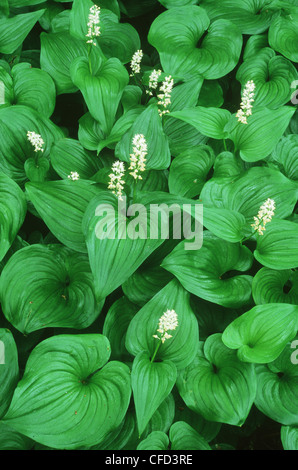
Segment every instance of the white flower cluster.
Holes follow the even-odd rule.
[[[178,325],[178,317],[176,311],[167,309],[163,314],[159,320],[159,323],[157,331],[161,336],[157,335],[153,335],[153,337],[159,339],[163,344],[167,338],[168,339],[172,337],[173,336],[167,333],[169,330],[171,331],[176,329]]]
[[[250,225],[259,233],[257,234],[262,235],[265,230],[265,225],[272,220],[273,215],[274,217],[275,209],[275,201],[272,199],[268,198],[262,206],[261,206],[257,216],[253,218],[255,222]]]
[[[80,177],[80,175],[76,172],[71,171],[69,175],[68,174],[68,179],[72,180],[74,181],[79,179]]]
[[[132,72],[130,75],[130,76],[134,76],[136,74],[140,73],[141,70],[140,65],[143,57],[143,53],[142,50],[137,50],[133,55],[130,65]]]
[[[146,93],[152,96],[153,94],[151,90],[155,90],[156,89],[158,85],[158,81],[159,77],[161,74],[162,73],[161,70],[156,70],[154,69],[151,73],[149,79],[149,90],[146,90]]]
[[[125,173],[125,167],[123,162],[121,161],[117,161],[113,163],[112,168],[112,172],[113,173],[109,174],[110,180],[108,187],[108,189],[111,189],[114,194],[116,194],[119,199],[122,200],[122,193],[124,186],[125,183],[123,179],[122,179]]]
[[[137,173],[145,171],[145,167],[147,151],[147,143],[145,138],[143,134],[136,134],[133,138],[132,142],[133,148],[133,152],[130,156],[130,165],[129,170],[134,170],[129,173],[136,179],[142,179],[142,176]]]
[[[246,83],[244,90],[242,94],[242,100],[240,106],[240,108],[237,113],[236,116],[238,119],[238,121],[244,124],[248,124],[247,119],[248,116],[252,115],[252,104],[254,101],[255,89],[255,85],[252,79]]]
[[[170,74],[169,76],[165,77],[165,79],[159,89],[159,93],[160,92],[157,96],[159,98],[158,105],[165,109],[159,110],[159,115],[161,116],[167,113],[169,113],[168,107],[171,103],[171,93],[173,88],[174,82]]]
[[[87,22],[88,30],[86,37],[89,38],[86,43],[89,43],[95,46],[96,46],[96,42],[94,38],[99,36],[101,34],[100,29],[99,22],[100,24],[100,9],[97,5],[93,5],[89,10],[88,23]]]
[[[27,137],[30,142],[34,147],[34,151],[36,152],[40,151],[43,152],[44,150],[43,148],[44,142],[40,134],[30,131],[27,132]]]

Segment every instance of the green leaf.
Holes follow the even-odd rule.
[[[238,122],[236,116],[232,115],[231,119],[225,127],[228,137],[234,142],[236,150],[239,150],[241,158],[245,161],[254,162],[261,160],[269,156],[287,128],[292,117],[295,111],[295,107],[285,106],[276,109],[271,109],[264,107],[257,107],[253,110],[252,115],[248,119],[248,125]]]
[[[291,87],[292,82],[298,79],[298,72],[292,63],[288,60],[281,56],[277,56],[273,50],[269,48],[264,48],[256,55],[244,61],[238,69],[236,77],[243,87],[249,80],[253,80],[256,86],[254,100],[254,106],[264,106],[272,109],[276,109],[290,101],[292,92]]]
[[[267,226],[263,236],[257,235],[257,246],[254,252],[254,256],[260,263],[269,268],[274,269],[281,270],[295,268],[298,266],[298,226],[296,223],[286,220],[273,219]]]
[[[269,304],[259,305],[252,308],[233,321],[223,332],[222,339],[225,345],[232,349],[238,349],[237,354],[240,360],[246,362],[263,363],[267,363],[275,360],[281,353],[288,341],[294,337],[297,331],[298,319],[298,306],[284,303],[271,303]]]
[[[268,4],[267,0],[221,0],[221,2],[214,2],[214,0],[202,0],[200,3],[212,20],[221,19],[228,19],[238,26],[243,34],[252,35],[261,33],[267,30],[272,20],[278,13],[278,9],[271,8]]]
[[[298,304],[298,272],[290,270],[274,270],[269,268],[263,267],[257,273],[254,277],[252,285],[252,294],[256,304],[279,303]]]
[[[0,68],[0,79],[5,83],[5,87],[4,91],[5,95],[5,104],[14,105],[21,105],[28,106],[34,109],[42,115],[47,118],[51,116],[55,108],[56,92],[55,86],[53,81],[48,73],[38,68],[32,68],[31,64],[24,62],[26,63],[20,63],[14,66],[9,74],[4,68]]]
[[[279,15],[272,23],[269,29],[268,36],[268,40],[271,47],[278,52],[293,62],[298,62],[297,42],[298,38],[297,28],[298,12],[298,8],[292,8],[288,14]]]
[[[31,12],[20,14],[13,16],[9,18],[1,18],[0,21],[1,36],[0,43],[0,52],[3,54],[12,54],[23,42],[31,30],[39,19],[43,14],[46,10],[39,10]]]
[[[131,378],[134,401],[136,412],[139,436],[142,434],[147,424],[154,413],[162,402],[170,393],[175,383],[177,375],[177,369],[173,362],[169,360],[165,360],[161,362],[150,362],[150,355],[146,350],[138,354],[135,358],[132,365]]]
[[[135,134],[143,134],[147,142],[148,152],[146,156],[146,169],[154,169],[159,170],[166,169],[169,167],[171,160],[171,156],[167,137],[164,132],[161,119],[158,113],[158,109],[156,105],[150,105],[136,117],[135,121],[128,131],[123,135],[120,141],[116,146],[115,151],[115,156],[122,161],[129,162],[132,151],[132,140]]]
[[[71,138],[65,138],[55,143],[51,148],[50,159],[53,167],[60,177],[64,179],[67,178],[71,171],[77,171],[82,179],[90,179],[98,171],[103,167],[102,163],[100,159],[90,152],[86,150],[79,141]]]
[[[0,450],[32,450],[34,445],[34,441],[19,433],[14,430],[1,421],[0,424]]]
[[[113,303],[109,309],[106,315],[103,327],[103,333],[109,340],[111,347],[111,355],[112,359],[119,360],[128,355],[125,345],[126,332],[130,322],[139,309],[137,306],[124,296],[122,296]]]
[[[224,129],[229,120],[231,116],[230,112],[228,110],[210,107],[197,106],[196,108],[191,108],[180,111],[171,112],[171,116],[175,118],[180,119],[195,127],[200,133],[208,137],[215,139],[223,139],[226,137],[226,133]]]
[[[122,95],[124,89],[129,81],[129,75],[125,68],[117,58],[111,58],[107,60],[101,59],[93,74],[90,73],[88,60],[84,57],[77,57],[72,63],[70,70],[72,80],[75,85],[81,90],[89,111],[93,118],[97,120],[100,124],[104,133],[108,136],[113,126],[115,120],[116,114]]]
[[[151,433],[144,439],[138,444],[137,449],[138,451],[143,450],[166,450],[168,449],[169,441],[168,435],[161,431],[154,431]]]
[[[15,391],[11,405],[3,421],[19,432],[47,446],[59,449],[74,449],[82,445],[91,446],[99,443],[113,429],[117,428],[121,423],[126,413],[131,396],[129,368],[125,364],[116,361],[108,362],[110,352],[109,341],[103,336],[98,334],[80,335],[58,335],[48,338],[37,345],[32,352],[27,362],[25,372]]]
[[[214,303],[231,308],[237,308],[249,303],[251,299],[251,290],[252,276],[236,272],[238,271],[243,272],[249,270],[252,264],[252,256],[247,247],[242,246],[222,240],[209,232],[204,231],[203,246],[198,250],[184,250],[184,242],[180,242],[176,248],[165,258],[161,265],[165,269],[171,272],[188,291],[199,297]]]
[[[3,259],[13,242],[25,219],[27,208],[26,200],[23,192],[15,182],[3,173],[0,173],[0,225],[1,229],[0,236],[0,261]]]
[[[78,57],[87,57],[88,51],[86,43],[83,41],[73,37],[67,31],[63,31],[59,32],[46,34],[48,33],[43,32],[40,35],[41,46],[40,59],[41,69],[46,71],[51,76],[55,83],[57,92],[57,95],[76,92],[78,88],[72,81],[70,73],[70,66],[74,59]],[[93,49],[91,54],[94,54]]]
[[[258,387],[255,402],[256,407],[265,415],[277,422],[287,426],[296,426],[298,418],[297,405],[296,407],[298,397],[297,388],[298,373],[297,366],[291,362],[291,356],[292,352],[291,345],[287,344],[279,356],[272,362],[266,365],[257,365],[256,368]]]
[[[285,450],[298,450],[298,427],[286,426],[282,426],[281,429],[281,439],[284,451]]]
[[[157,238],[150,239],[149,234],[151,230],[155,231],[159,229],[155,223],[150,224],[150,220],[147,216],[150,208],[143,206],[141,211],[136,207],[137,216],[133,217],[134,206],[130,206],[130,213],[126,214],[126,200],[121,201],[111,192],[107,191],[95,197],[90,202],[86,210],[83,220],[83,231],[85,235],[91,269],[94,274],[96,295],[99,300],[104,298],[116,289],[130,277],[152,252],[165,241],[157,234]],[[156,212],[152,211],[153,219]]]
[[[34,244],[19,250],[14,253],[3,268],[0,279],[0,293],[3,312],[8,321],[17,329],[25,334],[46,327],[61,327],[81,329],[90,326],[98,316],[103,306],[103,302],[98,303],[95,299],[93,279],[91,274],[87,256],[83,254],[74,252],[61,245],[46,245]]]
[[[13,393],[19,379],[18,349],[13,336],[10,330],[2,328],[0,328],[0,379],[1,387],[0,410],[0,419],[4,416],[8,409],[12,398]],[[0,442],[2,442],[1,438]],[[1,443],[0,448],[1,450]]]
[[[205,439],[194,429],[188,424],[182,421],[177,421],[171,426],[169,434],[170,439],[171,443],[171,450],[211,450],[211,448]]]
[[[28,199],[32,202],[39,215],[57,239],[68,247],[79,252],[86,253],[87,249],[84,234],[82,230],[82,222],[85,211],[91,199],[103,191],[95,182],[80,179],[76,181],[67,180],[53,181],[38,183],[26,183],[26,191],[28,195]]]
[[[283,172],[290,180],[298,181],[298,135],[294,134],[290,134],[282,137],[273,151],[272,156],[278,163],[282,165]]]
[[[200,74],[207,79],[218,79],[233,70],[239,59],[242,46],[242,36],[237,26],[227,20],[218,20],[211,24],[208,15],[204,9],[195,5],[172,8],[160,14],[151,24],[148,36],[149,43],[156,48],[159,53],[162,67],[165,73],[184,78],[190,77],[194,74]],[[207,36],[199,43],[205,31],[207,31]]]
[[[215,159],[215,155],[213,150],[210,146],[202,145],[185,151],[178,155],[171,163],[169,174],[169,189],[170,193],[191,198],[199,195],[207,179],[208,174],[214,163]]]
[[[180,372],[177,381],[177,385],[179,392],[187,407],[203,416],[206,420],[219,422],[237,426],[241,426],[245,421],[253,404],[255,398],[257,385],[255,372],[253,364],[245,364],[239,361],[235,352],[227,348],[223,343],[221,338],[221,334],[213,334],[208,337],[204,344],[204,349],[202,353],[198,353],[195,359],[187,368]]]
[[[178,326],[175,331],[171,331],[172,337],[167,340],[159,346],[156,357],[159,361],[169,360],[176,365],[178,370],[185,367],[193,360],[196,351],[196,347],[198,340],[198,326],[196,318],[190,306],[190,297],[187,291],[174,279],[163,288],[150,300],[141,308],[131,321],[127,331],[125,344],[128,351],[135,356],[145,350],[152,357],[158,344],[158,340],[153,337],[158,328],[159,319],[166,310],[175,310],[178,317]]]

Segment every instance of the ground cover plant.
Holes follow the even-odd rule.
[[[72,0],[0,0],[0,207],[0,450],[269,450],[298,450],[298,134],[298,0]]]

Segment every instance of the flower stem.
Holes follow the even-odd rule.
[[[92,74],[92,68],[91,57],[91,53],[92,45],[90,44],[88,44],[88,55],[89,69],[91,76]]]
[[[156,347],[150,362],[152,363],[154,360],[160,346],[160,341],[159,341]]]

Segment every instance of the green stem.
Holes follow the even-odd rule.
[[[161,341],[159,341],[156,347],[153,355],[150,362],[152,363],[154,360],[160,346]]]
[[[227,151],[227,147],[225,139],[223,139],[223,142],[225,151]]]
[[[250,239],[256,234],[258,230],[256,230],[248,237],[246,237],[241,240],[241,244],[244,244],[242,243]]]
[[[92,46],[89,42],[88,47],[88,55],[89,69],[91,76],[92,74],[92,69],[91,56],[91,52]]]

